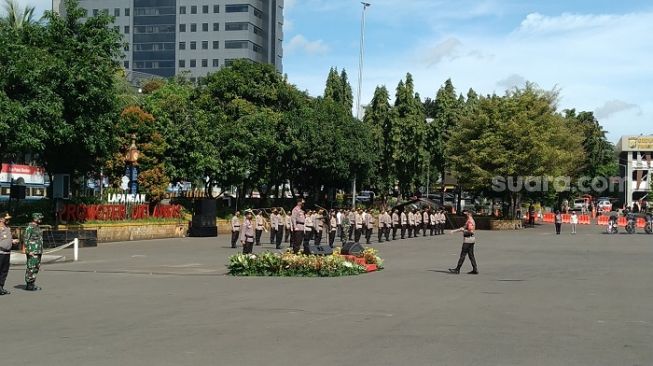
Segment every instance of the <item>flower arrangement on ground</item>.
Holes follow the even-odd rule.
[[[355,275],[361,274],[367,272],[366,266],[350,261],[336,250],[333,255],[322,256],[299,254],[295,254],[290,251],[279,253],[266,252],[257,254],[236,254],[230,257],[228,266],[229,274],[236,276],[287,276],[310,277],[333,277]],[[375,259],[375,263],[382,262],[376,255],[376,250],[371,254]]]

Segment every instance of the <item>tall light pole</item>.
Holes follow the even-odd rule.
[[[371,4],[366,2],[360,2],[363,6],[361,18],[360,48],[359,53],[358,83],[357,89],[356,108],[356,118],[359,119],[361,118],[360,114],[361,100],[362,78],[363,65],[364,57],[364,47],[365,39],[364,35],[365,29],[365,17],[367,8],[371,6]],[[356,207],[356,178],[355,176],[352,185],[352,208],[355,209]]]
[[[428,156],[427,161],[427,178],[426,193],[426,197],[429,198],[430,175],[430,164],[431,156]],[[426,123],[430,125],[434,120],[433,118],[428,117],[425,119]]]
[[[364,56],[365,36],[365,21],[366,9],[372,5],[366,2],[360,2],[363,6],[361,18],[360,48],[359,58],[358,79],[358,85],[356,105],[356,118],[361,118],[360,114],[361,100],[362,79],[363,73]]]

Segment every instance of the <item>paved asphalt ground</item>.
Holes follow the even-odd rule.
[[[81,262],[46,265],[36,282],[45,289],[31,294],[22,290],[23,268],[12,268],[7,285],[13,294],[0,298],[1,366],[36,365],[312,365],[402,365],[653,365],[653,235],[602,235],[597,226],[581,227],[579,235],[553,235],[549,225],[515,232],[479,232],[476,248],[481,275],[447,275],[447,269],[455,264],[460,248],[460,236],[427,237],[373,245],[387,261],[383,272],[344,278],[237,278],[225,276],[226,259],[234,250],[228,248],[227,238],[166,240],[109,244],[81,250]]]

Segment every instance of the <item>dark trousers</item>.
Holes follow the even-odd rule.
[[[316,231],[315,234],[314,240],[314,244],[317,246],[319,246],[321,243],[323,232],[321,231]]]
[[[433,236],[435,232],[435,227],[436,227],[434,223],[433,222],[430,226],[430,236]]]
[[[299,230],[297,231],[293,231],[292,236],[292,245],[293,251],[295,254],[299,253],[301,247],[304,240],[304,232],[303,230]]]
[[[367,228],[365,233],[366,243],[369,244],[370,244],[371,238],[373,231],[373,229],[371,228]]]
[[[304,247],[308,246],[309,245],[313,235],[313,230],[311,229],[308,231],[304,231],[303,242]]]
[[[276,228],[272,227],[271,226],[270,233],[270,244],[275,244],[276,242],[276,238],[277,232]]]
[[[253,251],[254,241],[245,241],[245,243],[243,245],[243,254],[251,254]],[[246,239],[249,240],[253,240],[251,239]]]
[[[405,239],[406,229],[407,231],[407,225],[402,225],[401,228],[401,239]]]
[[[560,234],[561,230],[561,223],[555,223],[556,234]]]
[[[392,240],[396,240],[396,236],[398,228],[399,228],[398,225],[393,225],[392,230]]]
[[[238,239],[240,235],[240,232],[238,231],[232,231],[231,242],[231,246],[232,248],[236,248],[236,246]]]
[[[341,241],[343,242],[345,241],[344,236],[345,236],[344,231],[344,229],[342,225],[338,225],[337,228],[337,234]]]
[[[259,246],[261,245],[261,242],[260,242],[263,230],[256,230],[255,235],[256,245]]]
[[[412,238],[413,237],[413,233],[414,225],[408,225],[407,230],[408,228],[408,238]]]
[[[390,227],[385,227],[384,230],[385,236],[385,240],[387,241],[391,240],[389,239],[390,233]]]
[[[379,227],[378,230],[378,243],[383,242],[383,236],[385,228],[381,227]]]
[[[279,225],[276,231],[276,243],[275,241],[276,247],[278,250],[279,248],[280,250],[284,232],[284,227],[283,225]]]
[[[285,240],[284,240],[287,244],[290,240],[291,235],[292,237],[292,230],[291,230],[287,228],[285,230]]]
[[[363,229],[358,229],[357,227],[354,231],[354,242],[359,244],[361,236],[362,232]]]
[[[477,265],[474,253],[474,245],[476,244],[471,244],[463,243],[461,253],[456,269],[459,270],[462,266],[464,262],[466,256],[469,256],[472,266],[474,271],[477,271]]]
[[[352,236],[355,230],[353,225],[349,227],[348,232],[348,240],[350,241],[352,240]]]
[[[333,248],[335,239],[336,237],[336,231],[330,231],[329,234],[329,245],[332,249]]]
[[[427,229],[429,225],[430,224],[424,223],[422,227],[423,232],[423,236],[426,236],[427,232]]]
[[[9,253],[5,254],[0,254],[0,287],[4,287],[10,266],[10,257],[11,257]]]
[[[529,221],[529,226],[534,227],[535,217],[535,215],[533,214],[529,214],[529,218],[528,223]]]

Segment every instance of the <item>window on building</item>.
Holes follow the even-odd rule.
[[[209,6],[207,5],[203,5],[202,8],[202,13],[204,14],[208,14],[209,12]]]
[[[124,61],[123,64],[125,69],[129,69],[129,61]]]
[[[182,32],[186,32],[186,24],[180,24],[179,27],[179,31]]]
[[[190,62],[190,67],[192,68],[196,67],[196,61],[195,59],[191,59]]]
[[[262,47],[256,44],[253,44],[253,50],[258,53],[262,53],[263,50]]]
[[[225,5],[225,12],[228,13],[247,12],[249,11],[249,6],[245,4],[233,4],[229,5]]]
[[[105,15],[109,15],[109,9],[102,9],[102,13]]]
[[[191,77],[190,79],[191,83],[196,83],[197,79],[195,77]]]
[[[120,15],[120,8],[114,8],[114,15],[115,17],[119,17]]]
[[[128,43],[124,45],[124,51],[127,52],[129,51],[129,45]]]
[[[207,23],[202,23],[202,31],[204,32],[208,32],[209,28],[209,24]]]
[[[213,49],[219,49],[219,41],[213,41]]]
[[[225,31],[236,31],[247,30],[248,28],[248,23],[244,22],[229,22],[225,23]]]
[[[130,32],[130,26],[124,26],[124,32],[125,34],[129,34]]]
[[[228,67],[228,66],[232,66],[231,65],[234,61],[234,59],[225,59],[224,65]]]
[[[202,41],[202,48],[203,50],[207,50],[208,48],[208,46],[209,42],[207,41]]]
[[[190,49],[192,50],[196,50],[197,43],[195,42],[197,41],[191,41],[190,44]]]
[[[186,6],[180,6],[179,9],[179,14],[186,14]]]
[[[212,62],[212,66],[215,67],[219,67],[219,59],[213,59]]]
[[[253,26],[253,31],[255,34],[263,37],[264,35],[264,31],[260,28],[256,26]]]
[[[205,68],[208,67],[208,59],[202,59],[201,64],[201,66]]]
[[[99,10],[97,9],[93,9],[92,12],[93,16],[97,16],[99,14]]]
[[[231,40],[233,41],[225,41],[224,48],[227,49],[244,49],[248,48],[248,41],[244,41],[236,40],[238,41]]]
[[[213,13],[219,13],[219,5],[213,5]]]
[[[185,68],[185,60],[179,60],[178,63],[179,68]]]
[[[263,18],[263,14],[260,10],[256,9],[254,9],[254,15],[258,18],[262,19]]]
[[[198,6],[195,5],[191,6],[191,14],[197,14],[197,7]]]
[[[132,9],[128,8],[125,8],[124,11],[124,15],[127,17],[131,16],[130,15],[130,10]]]
[[[186,42],[182,41],[183,42],[179,42],[179,50],[185,50],[186,48]]]
[[[197,32],[197,24],[195,23],[191,23],[190,27],[190,31],[193,32]]]
[[[219,23],[213,23],[213,31],[219,31]]]
[[[120,27],[118,26],[114,26],[113,28],[116,32],[120,32]]]

